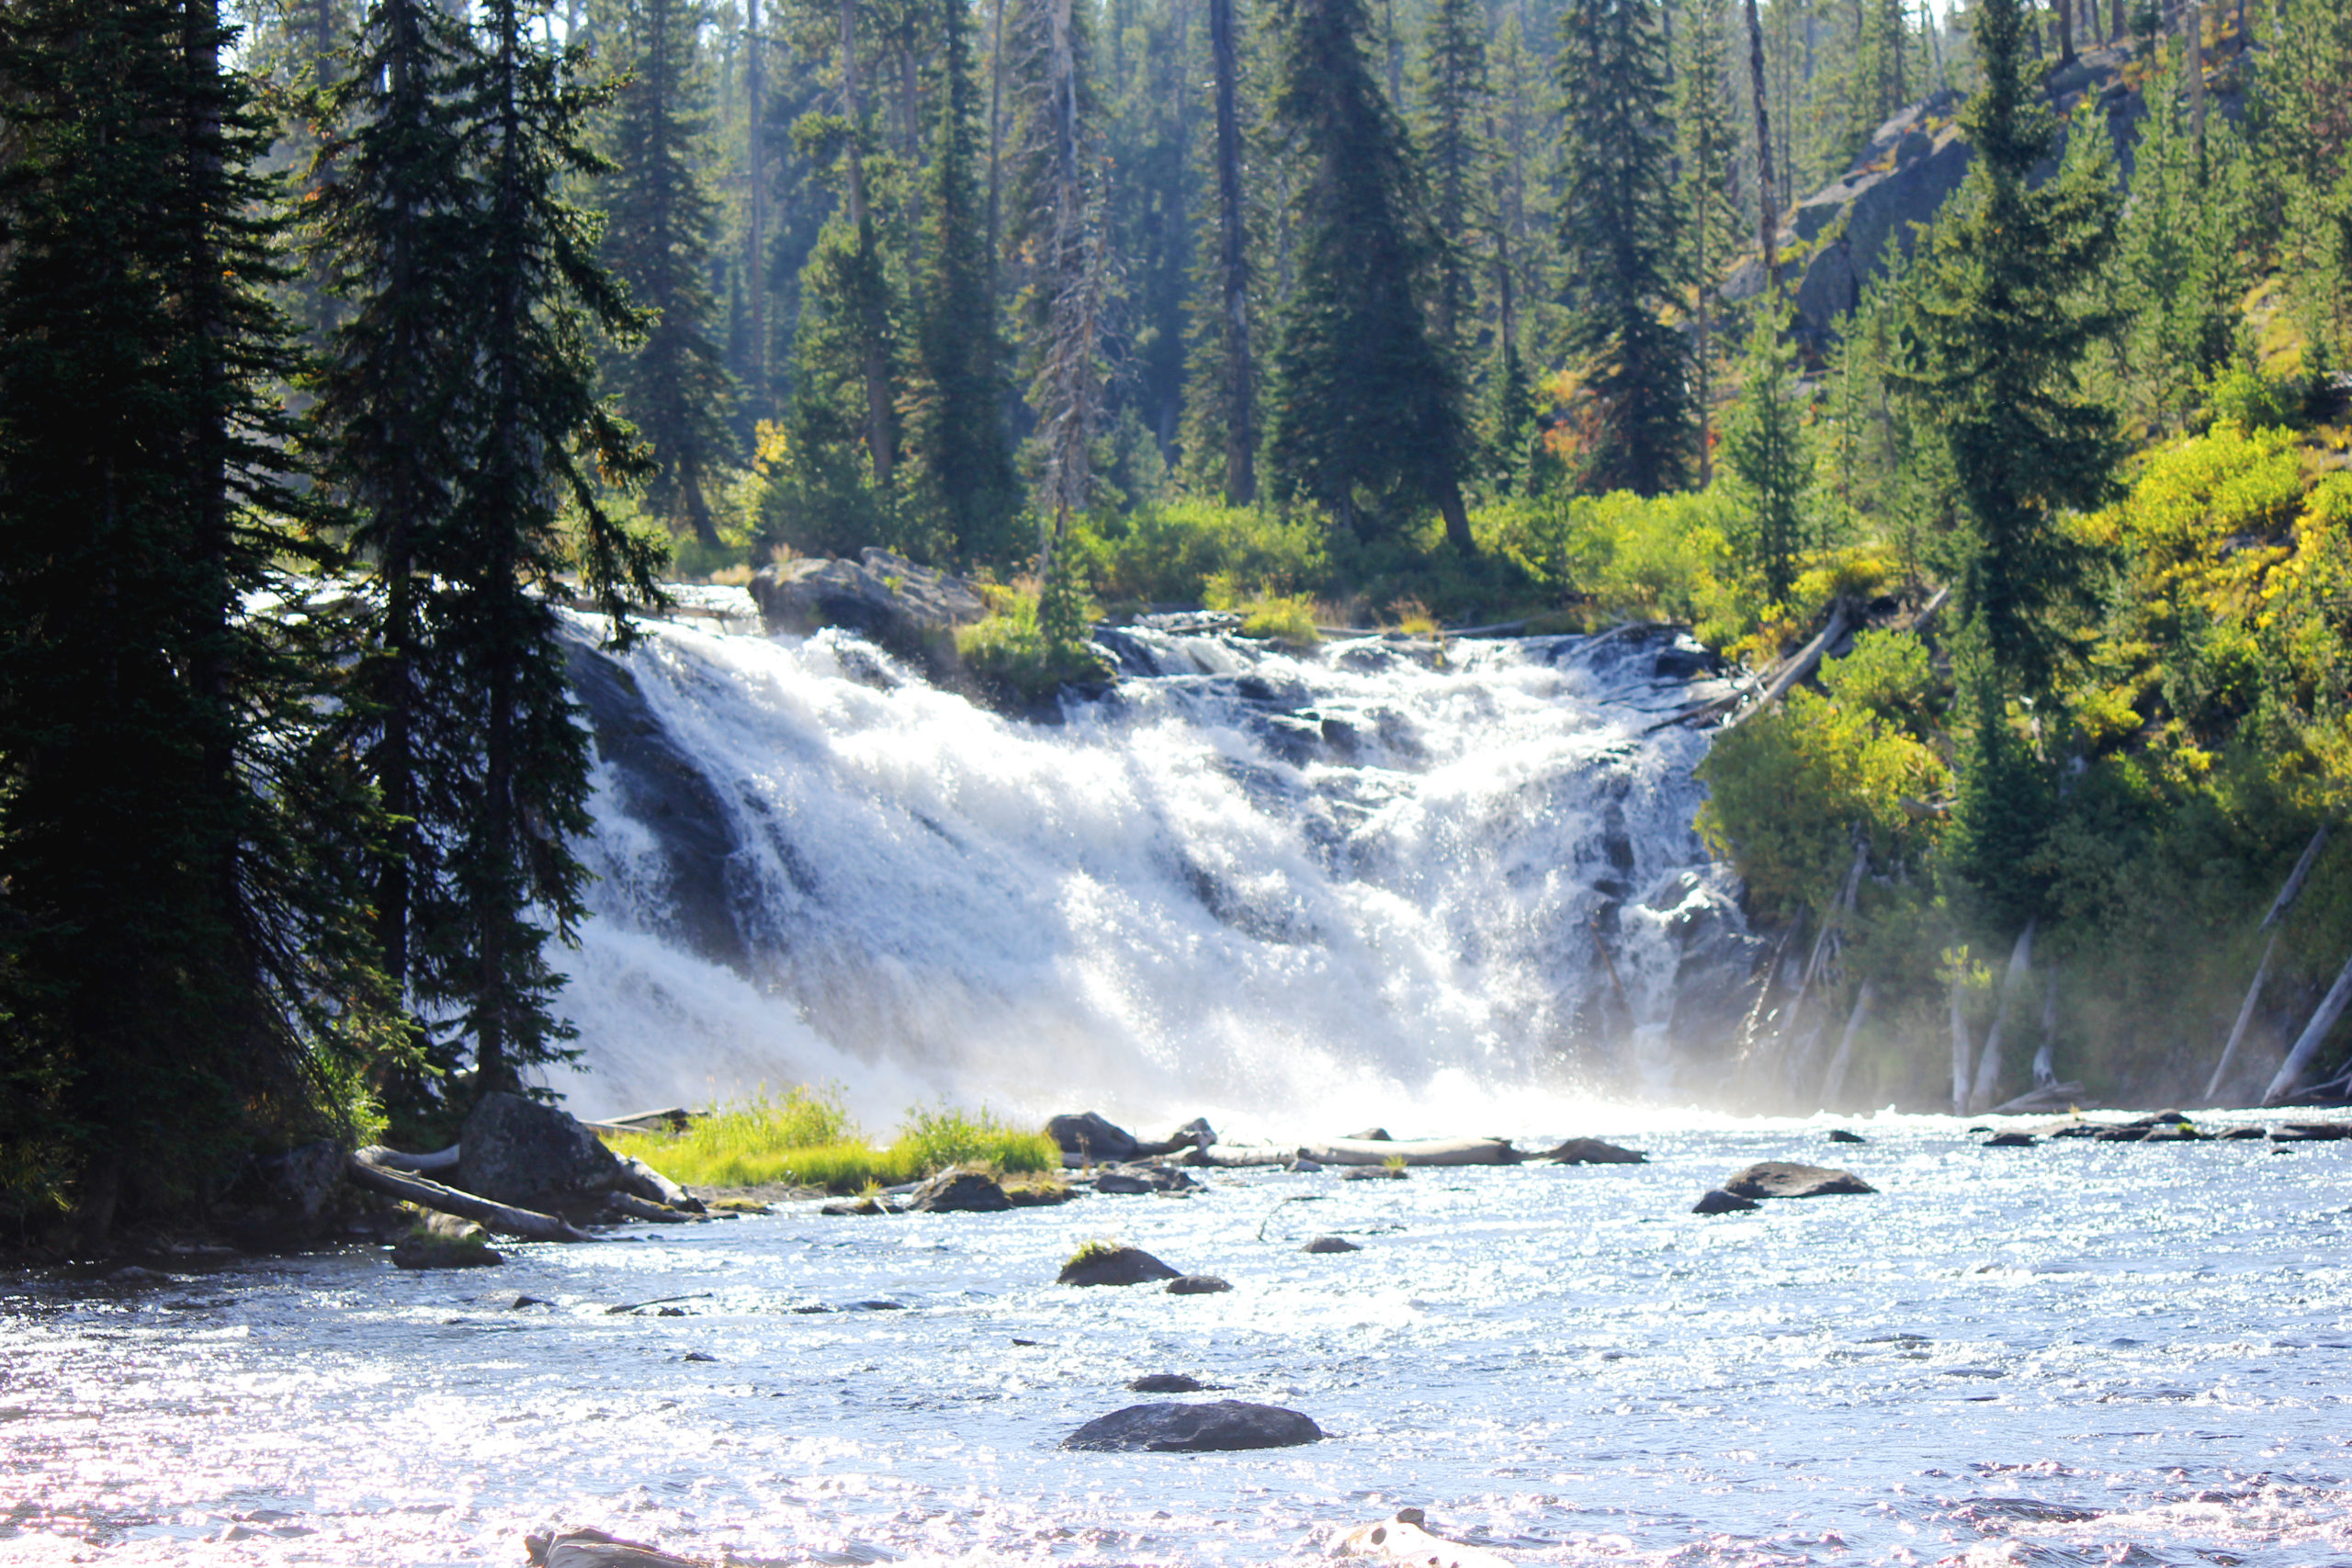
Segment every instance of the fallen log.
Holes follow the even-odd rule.
[[[359,1156],[381,1168],[426,1175],[457,1168],[460,1160],[462,1145],[454,1145],[445,1149],[426,1154],[412,1154],[396,1151],[379,1145],[371,1145],[359,1150]]]
[[[1820,1103],[1826,1108],[1835,1106],[1841,1095],[1849,1066],[1858,1033],[1870,1015],[1875,998],[1874,980],[1867,976],[1861,982],[1838,1050],[1826,1071]]]
[[[685,1189],[638,1156],[623,1155],[620,1161],[635,1179],[635,1197],[696,1214],[705,1212],[705,1205]]]
[[[1238,1145],[1220,1144],[1190,1149],[1182,1157],[1182,1163],[1189,1166],[1236,1168],[1285,1165],[1298,1157],[1302,1151],[1295,1145]]]
[[[1473,1166],[1514,1164],[1519,1156],[1507,1139],[1489,1137],[1400,1141],[1338,1139],[1301,1145],[1297,1156],[1324,1164],[1375,1166],[1400,1159],[1408,1166]]]
[[[1968,1102],[1968,1113],[1978,1113],[1991,1101],[2000,1075],[2004,1037],[2012,1002],[2019,984],[2030,969],[2032,947],[2039,917],[2030,918],[2016,940],[1996,1001],[1995,1016],[1984,1045]]]
[[[594,1240],[593,1236],[559,1217],[495,1202],[418,1176],[384,1168],[364,1157],[368,1150],[353,1154],[345,1164],[346,1174],[359,1186],[426,1208],[477,1222],[489,1230],[532,1240],[572,1242]]]
[[[2348,1003],[2352,1003],[2352,958],[2346,964],[2266,1089],[2262,1102],[2266,1106],[2278,1103],[2296,1087]]]
[[[1842,599],[1834,607],[1825,628],[1778,672],[1754,703],[1725,718],[1720,728],[1727,730],[1779,702],[1792,687],[1814,672],[1829,649],[1844,636],[1851,625],[1851,613]]]

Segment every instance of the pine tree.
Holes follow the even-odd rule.
[[[1417,73],[1417,148],[1429,186],[1429,216],[1440,244],[1430,303],[1433,332],[1442,349],[1460,366],[1465,357],[1477,293],[1478,242],[1492,224],[1486,208],[1491,155],[1485,138],[1490,117],[1485,11],[1480,0],[1436,0],[1424,28]]]
[[[973,69],[969,21],[961,0],[938,0],[938,80],[932,97],[936,111],[924,212],[930,229],[921,335],[922,377],[910,423],[919,489],[957,558],[1010,565],[1023,553],[1017,523],[1021,500],[1004,420],[1008,385],[977,164],[979,149],[978,90]]]
[[[699,6],[687,0],[628,0],[609,44],[616,85],[605,141],[612,170],[603,182],[604,263],[650,320],[640,342],[618,344],[605,355],[605,371],[625,413],[650,446],[657,468],[647,488],[647,499],[666,521],[689,526],[706,547],[719,544],[707,491],[729,458],[727,418],[734,389],[712,334],[715,303],[710,286],[717,208],[700,172],[709,157],[706,75],[698,57]]]
[[[282,279],[274,191],[252,172],[266,140],[242,79],[220,69],[231,37],[203,0],[19,0],[0,24],[0,85],[17,147],[0,190],[6,244],[0,255],[0,1005],[11,1034],[0,1110],[29,1143],[49,1143],[74,1191],[83,1242],[100,1240],[127,1190],[152,1206],[186,1197],[262,1139],[344,1132],[384,1014],[341,846],[368,832],[369,806],[324,759],[320,725],[330,674],[302,616],[277,620],[256,606],[302,596],[287,568],[326,558],[289,520],[306,514],[288,457],[294,434],[274,394],[293,369],[285,323],[262,291]]]
[[[1187,481],[1196,489],[1217,491],[1228,506],[1250,505],[1258,499],[1261,404],[1260,329],[1263,308],[1266,181],[1245,179],[1245,172],[1261,172],[1277,155],[1266,146],[1261,94],[1253,91],[1238,0],[1206,0],[1213,122],[1204,150],[1217,199],[1204,209],[1195,263],[1182,445]]]
[[[645,471],[643,456],[597,396],[590,328],[619,333],[639,325],[619,285],[597,264],[595,224],[563,197],[567,175],[605,170],[584,140],[594,96],[577,85],[581,56],[535,47],[522,0],[487,0],[477,62],[464,76],[460,108],[482,152],[480,235],[467,243],[477,373],[457,511],[467,525],[447,551],[451,576],[465,588],[447,602],[441,646],[480,722],[479,770],[464,783],[467,807],[448,862],[465,909],[445,962],[470,964],[460,1022],[473,1042],[476,1091],[519,1087],[526,1068],[567,1057],[571,1028],[552,1016],[552,998],[562,978],[547,959],[548,939],[570,940],[581,915],[585,874],[567,842],[588,830],[590,739],[567,688],[560,603],[570,595],[566,570],[623,638],[630,603],[658,600],[659,544],[628,533],[603,509],[598,472],[625,480]]]
[[[2030,178],[2057,139],[2025,57],[2030,17],[2021,0],[1980,0],[1973,16],[1982,84],[1961,119],[1974,153],[1967,179],[1919,263],[1911,332],[1916,348],[1903,382],[1941,426],[1959,486],[1966,537],[1958,589],[1964,708],[1972,722],[1953,822],[1946,841],[1947,865],[2011,930],[2031,915],[2039,893],[2026,847],[2046,819],[2037,767],[2007,728],[2007,703],[2047,694],[2063,649],[2057,615],[2085,594],[2086,559],[2058,521],[2061,508],[2091,505],[2105,497],[2119,452],[2111,414],[2079,388],[2084,357],[2113,323],[2089,307],[2084,292],[2113,251],[2118,214],[2103,129],[2088,115],[2079,123],[2059,176],[2036,188]]]
[[[469,32],[431,0],[376,0],[364,23],[348,75],[326,103],[330,133],[321,153],[312,254],[342,311],[312,412],[329,484],[352,518],[354,548],[374,567],[375,584],[342,728],[379,792],[389,828],[372,875],[377,946],[395,997],[423,1018],[464,991],[466,976],[451,972],[461,906],[443,858],[464,802],[453,784],[466,773],[474,736],[470,705],[447,706],[453,682],[436,666],[443,596],[449,589],[474,363],[470,257],[481,191],[454,97],[463,72],[477,64]],[[445,1047],[435,1066],[457,1065]]]
[[[1571,344],[1598,411],[1596,449],[1589,454],[1588,481],[1593,488],[1657,494],[1681,482],[1690,448],[1687,351],[1663,315],[1675,303],[1677,237],[1666,65],[1655,0],[1572,0],[1563,20],[1558,75],[1563,99],[1563,165],[1559,217],[1571,311]]]
[[[1673,85],[1673,112],[1679,175],[1674,200],[1679,216],[1678,256],[1680,289],[1692,331],[1692,400],[1697,417],[1697,479],[1702,489],[1712,478],[1712,417],[1716,361],[1720,351],[1715,330],[1722,276],[1737,251],[1740,221],[1730,199],[1732,164],[1737,146],[1728,102],[1727,17],[1724,0],[1691,0],[1683,14]]]
[[[1272,455],[1289,484],[1363,539],[1398,531],[1432,509],[1444,516],[1448,541],[1466,555],[1473,547],[1459,483],[1468,465],[1468,437],[1459,379],[1430,329],[1426,303],[1440,244],[1429,222],[1404,127],[1371,73],[1371,22],[1363,0],[1283,0],[1281,78],[1275,110],[1297,140],[1311,170],[1296,203],[1295,284],[1283,309],[1275,363]]]
[[[1741,391],[1725,423],[1724,456],[1736,511],[1734,541],[1745,567],[1771,605],[1786,607],[1813,531],[1809,516],[1813,458],[1799,402],[1795,353],[1788,335],[1793,313],[1778,290],[1760,300],[1750,322],[1748,343],[1743,357]]]

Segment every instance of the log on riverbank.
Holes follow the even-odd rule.
[[[1477,1166],[1515,1164],[1520,1156],[1506,1138],[1483,1137],[1407,1141],[1338,1139],[1300,1145],[1298,1156],[1329,1165],[1380,1166],[1398,1159],[1408,1166]]]
[[[594,1239],[560,1217],[503,1204],[451,1188],[420,1176],[388,1168],[368,1157],[379,1152],[371,1148],[354,1154],[346,1164],[346,1175],[359,1186],[424,1208],[474,1221],[491,1231],[531,1240],[573,1242]]]

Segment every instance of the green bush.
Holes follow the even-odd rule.
[[[956,652],[966,671],[984,687],[1023,705],[1046,696],[1065,684],[1100,680],[1110,674],[1110,668],[1088,642],[1049,638],[1040,620],[1038,596],[1035,592],[1012,589],[996,591],[997,609],[988,618],[956,632]]]

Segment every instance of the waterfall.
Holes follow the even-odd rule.
[[[1704,653],[1670,628],[1448,645],[1364,637],[1296,654],[1182,622],[1102,633],[1123,671],[1107,695],[1065,698],[1048,721],[1010,719],[940,688],[844,631],[790,640],[659,623],[626,655],[594,652],[582,622],[571,669],[598,737],[597,829],[582,851],[597,878],[560,1008],[579,1026],[582,1062],[554,1081],[586,1115],[714,1100],[805,1081],[839,1083],[871,1130],[885,1132],[907,1105],[943,1097],[1031,1114],[1086,1106],[1151,1125],[1207,1112],[1224,1128],[1384,1120],[1399,1133],[1460,1117],[1498,1128],[1547,1100],[1687,1090],[1690,1067],[1721,1045],[1747,947],[1728,883],[1691,830],[1702,737],[1656,720],[1690,701]]]

